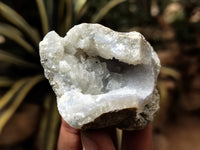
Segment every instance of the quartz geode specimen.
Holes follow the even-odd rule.
[[[129,130],[134,129],[141,129],[153,120],[154,115],[159,107],[159,95],[156,88],[157,77],[160,70],[160,62],[156,54],[150,45],[140,33],[136,32],[123,33],[117,32],[98,24],[88,24],[84,23],[73,27],[73,28],[68,31],[65,37],[61,37],[53,31],[49,32],[40,43],[40,55],[45,74],[57,96],[58,109],[61,115],[70,126],[80,129],[111,127],[111,126]]]

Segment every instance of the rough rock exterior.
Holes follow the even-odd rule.
[[[140,33],[136,32],[123,33],[117,32],[98,24],[88,24],[84,23],[73,27],[73,28],[68,31],[65,37],[61,37],[53,31],[49,32],[40,43],[40,55],[45,74],[57,96],[58,109],[61,115],[68,124],[75,128],[82,129],[101,128],[111,126],[129,130],[142,128],[152,121],[155,114],[159,107],[159,95],[156,89],[157,76],[158,76],[160,69],[160,62],[156,54],[150,45]]]

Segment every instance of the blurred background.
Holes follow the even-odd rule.
[[[100,23],[114,30],[126,32],[131,31],[137,31],[141,32],[154,48],[157,52],[162,64],[161,72],[158,81],[158,87],[161,95],[160,110],[153,124],[153,130],[154,150],[200,150],[200,46],[200,0],[98,0],[12,0],[0,0],[0,150],[54,150],[56,146],[60,122],[60,118],[56,106],[56,101],[55,96],[48,82],[44,77],[38,54],[38,46],[39,42],[48,31],[53,30],[64,36],[69,29],[76,24],[84,22],[93,23]]]

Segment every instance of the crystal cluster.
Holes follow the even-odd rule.
[[[155,114],[159,107],[159,96],[156,89],[157,76],[158,76],[160,69],[160,62],[154,50],[141,34],[137,32],[121,33],[123,32],[116,32],[108,28],[98,24],[88,24],[85,23],[75,26],[69,30],[64,38],[59,36],[56,32],[52,31],[48,33],[40,43],[40,52],[41,62],[44,68],[44,72],[57,96],[57,103],[59,112],[65,121],[71,126],[78,129],[101,128],[111,126],[129,130],[142,128],[152,121]]]

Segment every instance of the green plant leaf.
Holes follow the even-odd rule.
[[[38,65],[37,65],[33,63],[31,63],[27,61],[23,60],[16,56],[5,51],[6,50],[1,50],[0,48],[0,62],[4,62],[17,65],[22,67],[33,68],[39,68]]]
[[[161,98],[160,104],[161,103],[162,103],[166,101],[167,99],[168,101],[168,94],[167,89],[165,85],[162,81],[159,81],[157,84],[158,86]]]
[[[161,69],[160,73],[161,71],[161,75],[162,74],[168,75],[176,79],[176,80],[180,80],[181,76],[181,74],[177,71],[174,69],[167,67],[163,67],[162,65]]]
[[[159,127],[163,126],[164,121],[165,122],[164,120],[166,119],[165,117],[170,107],[171,102],[169,96],[168,87],[167,89],[166,83],[161,80],[157,82],[158,87],[160,96],[160,104],[159,102],[160,108],[158,114],[155,116],[154,121],[153,123],[154,127]]]
[[[74,10],[76,15],[77,16],[78,16],[81,10],[85,4],[86,4],[87,0],[75,0],[74,4],[75,6]]]
[[[0,12],[1,16],[5,18],[7,20],[19,28],[26,33],[33,42],[34,43],[37,48],[40,40],[41,40],[39,35],[37,31],[30,26],[24,19],[22,16],[21,16],[14,10],[8,6],[1,2],[0,3]]]
[[[36,0],[38,8],[40,15],[42,26],[44,36],[45,35],[46,35],[49,30],[49,27],[47,15],[45,7],[43,0]]]
[[[44,100],[44,115],[41,119],[40,127],[39,130],[39,134],[37,139],[38,145],[42,146],[41,147],[37,149],[51,150],[54,150],[57,142],[58,128],[59,130],[60,121],[60,117],[57,108],[55,95],[53,95],[50,93],[48,93],[48,94]]]
[[[23,39],[22,34],[19,30],[7,24],[2,24],[1,22],[0,27],[0,34],[1,34],[10,39],[14,41],[21,46],[28,52],[32,54],[36,54],[35,50],[33,48],[28,42]]]
[[[58,23],[59,21],[58,26],[59,26],[58,30],[60,35],[63,36],[65,35],[66,31],[68,31],[68,29],[70,29],[73,23],[72,24],[73,12],[73,1],[71,0],[60,0],[59,4],[58,15]]]
[[[85,4],[86,5],[83,5],[81,9],[75,14],[76,16],[76,20],[78,20],[88,11],[89,5]]]
[[[7,122],[11,117],[22,102],[26,96],[35,85],[44,79],[44,77],[40,75],[30,78],[25,78],[20,80],[15,83],[12,87],[0,100],[0,133]]]
[[[48,22],[48,26],[50,31],[52,26],[53,28],[55,23],[54,24],[53,20],[54,22],[53,17],[55,13],[54,14],[55,7],[57,4],[55,6],[54,1],[55,0],[43,0],[47,16]],[[56,17],[58,17],[57,15]]]
[[[15,81],[14,80],[7,77],[0,76],[0,88],[5,87],[10,87]]]
[[[64,11],[65,9],[65,0],[60,0],[59,3],[58,9],[59,7],[58,12],[58,18],[60,21],[65,13]]]
[[[72,21],[73,15],[73,1],[71,0],[65,0],[66,10],[66,15],[67,13],[65,20],[65,28],[67,32],[68,28],[69,30],[72,25],[73,25]]]
[[[64,36],[66,31],[65,30],[66,26],[65,28],[65,20],[66,16],[65,9],[65,0],[60,0],[58,6],[59,10],[58,8],[58,21],[57,19],[58,24],[56,24],[60,27],[56,30],[58,30],[59,35]]]
[[[116,128],[117,144],[117,146],[119,150],[121,149],[122,141],[122,137],[123,133],[121,129]]]
[[[112,0],[110,1],[109,1],[106,5],[101,8],[99,12],[92,17],[91,22],[95,23],[100,21],[110,10],[119,4],[126,1],[127,0]]]

